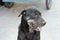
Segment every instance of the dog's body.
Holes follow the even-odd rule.
[[[34,9],[29,9],[27,10],[23,10],[21,14],[22,14],[22,16],[21,25],[19,26],[18,39],[16,40],[40,40],[40,33],[39,29],[40,27],[45,25],[46,24],[44,20],[41,18],[41,14],[38,10]],[[20,15],[19,14],[19,16],[20,16]]]

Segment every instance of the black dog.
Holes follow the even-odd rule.
[[[40,28],[46,24],[46,22],[41,18],[41,14],[38,10],[33,8],[30,8],[26,10],[23,10],[21,14],[22,16],[21,21],[21,25],[19,26],[18,39],[16,40],[40,40]],[[19,14],[18,18],[20,16]]]

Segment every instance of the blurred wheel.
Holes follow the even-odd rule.
[[[5,4],[5,7],[11,8],[14,4],[13,2],[5,2],[4,6]]]
[[[51,8],[52,0],[46,0],[46,9],[49,10]]]
[[[5,3],[1,0],[0,1],[0,5],[3,6],[4,4]]]

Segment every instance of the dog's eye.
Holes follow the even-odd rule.
[[[36,16],[37,14],[36,13],[32,13],[32,16]]]

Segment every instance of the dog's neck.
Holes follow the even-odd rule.
[[[29,26],[25,20],[24,20],[23,16],[22,16],[20,28],[23,32],[24,31],[28,32],[29,28],[28,29]]]

